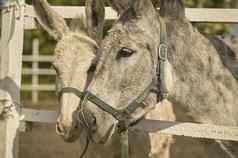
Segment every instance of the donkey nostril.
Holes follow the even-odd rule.
[[[97,122],[96,117],[93,116],[92,121],[92,125],[96,126]]]
[[[62,128],[58,122],[56,125],[56,129],[59,134],[62,134],[64,132]]]
[[[79,129],[79,125],[77,123],[74,128],[75,129],[77,129],[75,130]]]
[[[93,117],[92,120],[91,124],[92,122],[91,126],[92,125],[91,127],[93,132],[96,132],[97,128],[97,122],[96,117]]]

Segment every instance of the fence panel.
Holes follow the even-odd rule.
[[[28,62],[32,63],[32,68],[23,68],[22,73],[24,75],[30,75],[32,78],[32,83],[28,84],[23,84],[21,88],[22,91],[31,91],[32,101],[35,104],[39,102],[39,91],[53,91],[55,90],[55,86],[53,84],[43,85],[39,83],[39,75],[50,76],[48,75],[52,76],[55,75],[55,71],[51,69],[41,68],[39,67],[39,63],[42,62],[52,62],[53,60],[53,56],[50,55],[46,56],[40,55],[39,48],[39,39],[34,39],[32,45],[32,55],[24,55],[23,58],[23,62]]]
[[[219,140],[238,141],[238,127],[234,127],[220,126],[205,124],[192,123],[184,122],[173,122],[169,121],[153,120],[143,120],[134,126],[131,130],[147,132],[152,133],[159,133],[172,135],[183,136],[198,138],[215,139]],[[57,113],[53,111],[38,111],[31,109],[23,109],[22,111],[23,117],[25,121],[33,122],[52,123],[56,123]]]

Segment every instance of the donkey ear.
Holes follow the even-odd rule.
[[[105,15],[105,11],[104,4],[103,0],[86,0],[86,12],[87,28],[89,36],[94,39],[99,43],[100,43],[103,37],[103,31]]]
[[[119,15],[123,15],[121,14],[123,13],[129,8],[130,4],[130,0],[107,0],[109,4],[110,4],[112,8],[116,10]]]
[[[152,0],[132,0],[131,5],[131,7],[134,11],[136,15],[137,16],[141,16],[147,14],[152,14],[152,16],[154,12],[155,14],[155,9],[151,1]]]
[[[169,17],[177,19],[181,19],[185,18],[185,7],[182,0],[161,0],[160,15],[163,16]]]
[[[50,7],[49,3],[45,0],[33,0],[33,5],[35,9],[37,16],[37,20],[42,27],[52,36],[57,40],[60,40],[63,36],[65,34],[69,31],[69,29],[63,17],[62,17],[52,9]]]

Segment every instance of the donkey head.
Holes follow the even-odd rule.
[[[73,87],[78,89],[83,90],[91,74],[92,70],[94,66],[92,63],[97,49],[100,41],[102,37],[104,18],[104,6],[102,2],[97,0],[91,0],[87,2],[87,8],[86,12],[87,18],[86,24],[84,24],[83,19],[79,19],[75,25],[72,28],[68,27],[63,17],[58,14],[52,9],[50,7],[46,0],[33,0],[33,5],[35,9],[37,15],[37,19],[41,26],[53,37],[57,40],[57,44],[55,49],[53,66],[57,73],[57,81],[56,86],[59,90],[62,86],[67,87]],[[59,97],[60,103],[60,109],[57,124],[57,133],[63,137],[67,141],[72,141],[76,139],[79,135],[80,131],[77,121],[77,110],[80,100],[75,94],[69,93],[71,94],[63,94]]]
[[[116,109],[122,109],[126,107],[146,89],[155,76],[158,57],[158,50],[160,35],[159,31],[160,29],[160,25],[157,13],[150,0],[136,0],[131,1],[129,9],[124,12],[116,23],[109,32],[107,37],[102,42],[99,59],[93,80],[88,88],[89,91],[111,106]],[[114,126],[118,121],[108,113],[99,108],[96,104],[88,101],[85,107],[96,119],[96,129],[93,134],[93,140],[96,142],[100,142],[104,143],[108,141],[113,132]],[[138,109],[131,117],[137,117],[142,114],[142,115],[148,112],[148,107],[156,102],[156,95],[151,92],[145,101],[145,106]]]
[[[123,7],[130,9],[125,9],[117,22],[109,32],[107,37],[101,42],[103,29],[104,11],[104,7],[102,1],[98,0],[87,0],[86,7],[87,23],[86,27],[77,27],[76,31],[69,28],[63,18],[51,9],[45,0],[33,0],[33,4],[36,10],[38,20],[44,29],[58,41],[55,51],[55,60],[53,64],[56,70],[58,79],[57,87],[71,87],[83,91],[86,89],[94,94],[99,98],[110,104],[113,108],[118,109],[124,108],[142,92],[149,84],[155,76],[158,56],[159,36],[160,24],[155,10],[150,0],[133,0],[129,3],[129,7]],[[79,135],[84,128],[77,121],[78,115],[78,111],[82,110],[80,105],[83,101],[74,93],[65,93],[60,96],[60,112],[57,124],[57,132],[67,141],[74,141]],[[90,135],[95,142],[106,142],[112,134],[113,128],[117,121],[109,114],[100,109],[98,106],[88,101],[84,107],[86,123],[95,130]],[[131,117],[137,117],[145,114],[148,110],[149,105],[153,105],[156,101],[156,95],[151,92],[145,101],[145,105],[137,110]],[[95,66],[94,59],[98,59],[96,69],[93,74],[93,78],[89,79],[92,75],[90,72]],[[97,48],[100,42],[100,49]],[[96,51],[100,53],[95,54]]]

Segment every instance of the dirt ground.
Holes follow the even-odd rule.
[[[35,124],[30,124],[30,130],[24,133],[20,133],[20,149],[19,153],[20,157],[18,158],[78,158],[80,154],[79,151],[79,147],[77,143],[66,143],[57,135],[56,134],[55,129],[55,125],[53,124],[33,123]],[[38,105],[33,105],[30,103],[25,103],[25,108],[31,108],[39,110],[41,109],[44,110],[56,110],[57,108],[57,103],[53,102],[46,104],[48,102],[45,102]]]
[[[80,153],[78,152],[79,150],[77,143],[69,144],[64,143],[62,139],[58,136],[56,134],[54,125],[40,124],[34,124],[32,130],[28,132],[20,134],[20,158],[78,158]]]

